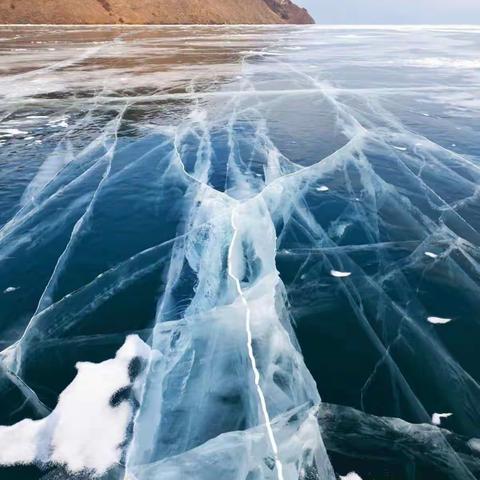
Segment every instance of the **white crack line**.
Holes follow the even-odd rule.
[[[278,446],[274,435],[269,414],[267,408],[264,394],[260,384],[260,374],[258,369],[253,351],[252,342],[253,340],[251,328],[251,311],[247,300],[243,292],[239,278],[235,274],[232,267],[233,263],[232,261],[233,251],[238,235],[238,231],[235,222],[235,216],[236,210],[232,209],[231,224],[234,232],[228,253],[228,274],[234,281],[238,293],[246,312],[245,318],[245,322],[247,337],[247,350],[254,377],[255,384],[263,416],[265,420],[265,424],[269,440],[274,456],[278,480],[284,480],[283,471],[283,466],[279,458]]]

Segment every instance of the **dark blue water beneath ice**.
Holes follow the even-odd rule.
[[[222,433],[248,430],[266,422],[255,406],[257,393],[245,352],[231,354],[245,344],[236,326],[244,325],[239,301],[246,298],[252,312],[253,343],[268,411],[273,419],[308,401],[316,404],[315,388],[324,403],[350,407],[373,416],[400,418],[412,424],[430,423],[433,413],[453,413],[441,425],[466,440],[480,436],[480,367],[478,356],[480,297],[480,29],[471,27],[328,28],[314,27],[243,27],[93,28],[1,27],[0,32],[0,278],[0,424],[9,426],[26,418],[40,419],[55,407],[59,395],[75,378],[77,361],[100,362],[113,357],[128,335],[135,333],[165,357],[170,374],[159,368],[150,370],[144,412],[138,418],[137,450],[142,450],[143,429],[156,405],[161,413],[150,454],[131,453],[132,478],[182,478],[142,469],[214,441]],[[323,438],[336,475],[356,471],[364,480],[476,478],[480,470],[467,462],[452,473],[434,462],[390,457],[365,432],[363,455]],[[2,470],[6,478],[42,478],[46,469],[9,467]],[[279,478],[278,465],[267,474],[224,471],[222,478]],[[321,478],[319,466],[302,473],[285,468],[285,478]],[[238,262],[240,296],[231,278]],[[213,473],[199,466],[197,479],[208,479]],[[279,462],[290,446],[280,444]],[[291,340],[285,343],[272,334],[277,331]],[[216,456],[215,442],[205,455]],[[178,354],[178,337],[185,343]]]

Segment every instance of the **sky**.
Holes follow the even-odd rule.
[[[480,0],[296,0],[296,3],[307,8],[318,23],[333,24],[456,24],[460,23],[473,24],[480,24]]]

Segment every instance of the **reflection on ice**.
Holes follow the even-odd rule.
[[[0,118],[0,275],[1,357],[0,380],[0,462],[6,465],[33,462],[39,466],[38,479],[49,469],[54,478],[69,478],[70,472],[89,471],[89,475],[136,479],[309,480],[358,479],[474,479],[480,471],[476,440],[480,435],[480,371],[476,357],[480,300],[479,132],[478,71],[473,67],[479,43],[473,32],[455,28],[391,28],[222,27],[2,28],[0,32],[2,112]],[[130,379],[128,367],[135,357],[145,359],[142,372]],[[458,45],[462,45],[462,63],[457,63]],[[430,62],[448,56],[452,61]]]

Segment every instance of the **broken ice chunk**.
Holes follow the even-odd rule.
[[[329,191],[329,187],[324,185],[320,186],[315,189],[320,192],[325,192]]]
[[[330,273],[333,277],[340,278],[345,278],[351,276],[351,272],[346,272],[334,270],[331,270]]]
[[[340,480],[362,480],[362,478],[355,472],[351,472],[344,476],[339,476]]]
[[[427,318],[428,321],[433,324],[440,324],[438,325],[446,324],[452,321],[452,319],[448,318],[444,318],[432,316],[431,316]]]
[[[438,258],[438,254],[436,254],[432,252],[427,251],[426,253],[425,251],[425,256],[435,259]]]
[[[453,413],[434,413],[432,416],[432,424],[437,426],[441,425],[441,422],[443,418],[447,418],[453,415],[451,414]]]

